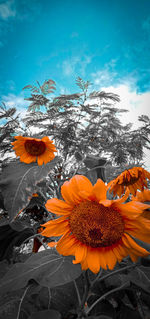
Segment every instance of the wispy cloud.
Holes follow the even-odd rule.
[[[25,20],[32,21],[37,18],[37,16],[41,14],[41,7],[42,3],[41,2],[37,2],[37,0],[32,0],[32,6],[30,0],[2,0],[0,4],[0,34],[1,38],[0,47],[4,46],[7,42],[7,34],[14,31],[14,23],[17,21],[23,21]]]
[[[113,83],[116,79],[118,75],[116,71],[115,72],[115,67],[117,60],[113,59],[111,61],[106,64],[105,64],[103,69],[99,70],[96,72],[91,74],[93,84],[97,86],[107,86]]]
[[[16,10],[14,6],[14,1],[12,0],[7,0],[9,1],[5,1],[0,4],[0,15],[1,19],[6,20],[10,18],[11,17],[15,17],[16,15]]]
[[[143,31],[144,29],[147,33],[147,30],[149,34],[150,28],[150,16],[149,16],[143,21],[142,25]]]
[[[77,75],[85,76],[86,69],[89,63],[90,65],[92,58],[92,57],[87,55],[82,56],[84,57],[76,56],[75,56],[69,59],[64,60],[62,64],[63,75],[64,74],[66,76],[79,76]]]
[[[5,103],[6,107],[10,108],[14,108],[15,107],[17,109],[17,113],[21,113],[20,114],[22,118],[26,113],[27,109],[29,105],[29,102],[24,100],[24,98],[23,94],[17,95],[11,93],[7,95],[3,95],[1,98],[1,101]]]

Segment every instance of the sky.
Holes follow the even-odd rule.
[[[93,90],[102,90],[119,94],[121,99],[120,107],[127,108],[130,112],[121,119],[125,122],[133,122],[133,128],[136,128],[140,123],[138,120],[138,115],[143,114],[150,115],[149,107],[150,95],[150,0],[63,0],[0,0],[0,100],[5,102],[9,106],[16,106],[23,114],[28,106],[28,102],[24,100],[25,93],[21,90],[26,85],[31,84],[36,85],[36,79],[42,84],[46,80],[51,79],[55,81],[57,89],[56,94],[66,94],[78,92],[78,88],[75,83],[77,77],[79,76],[85,80],[91,81]],[[146,153],[147,159],[150,168],[150,154]]]

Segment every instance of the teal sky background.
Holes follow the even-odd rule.
[[[76,86],[75,81],[78,76],[93,83],[91,90],[96,90],[116,93],[120,95],[121,99],[120,107],[129,109],[129,113],[124,113],[121,119],[123,123],[133,122],[133,129],[139,126],[138,116],[142,114],[150,115],[150,12],[150,0],[47,0],[0,0],[0,100],[4,102],[9,107],[16,107],[23,117],[29,104],[24,98],[28,93],[21,89],[28,84],[36,85],[36,79],[42,84],[45,80],[52,79],[56,82],[57,91],[55,95],[74,93],[79,92],[79,88]],[[145,151],[145,161],[148,168],[150,168],[150,151]]]
[[[128,83],[131,89],[135,89],[139,93],[148,92],[150,89],[150,0],[128,0],[124,1],[120,0],[57,0],[53,1],[49,0],[0,0],[0,90],[1,96],[16,95],[20,94],[23,87],[28,84],[35,84],[36,79],[41,83],[50,78],[56,81],[58,93],[76,92],[75,80],[78,75],[85,80],[91,80],[97,90],[97,88]]]

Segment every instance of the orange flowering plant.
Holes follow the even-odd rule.
[[[54,156],[54,152],[57,152],[56,148],[52,141],[46,136],[41,139],[19,136],[15,136],[16,141],[12,143],[13,147],[15,151],[16,155],[20,157],[20,161],[28,164],[34,162],[35,163],[37,159],[38,165],[46,164],[50,161],[54,159],[55,155]]]
[[[56,318],[69,319],[98,318],[105,317],[122,319],[125,313],[128,317],[134,314],[138,318],[148,314],[150,309],[146,302],[150,292],[149,287],[150,274],[149,270],[150,262],[150,192],[149,187],[150,173],[143,167],[143,148],[147,146],[148,118],[141,116],[140,120],[144,125],[141,130],[132,131],[130,125],[122,125],[117,115],[121,110],[113,105],[120,101],[117,94],[94,91],[88,95],[88,88],[91,82],[77,78],[76,83],[81,92],[49,98],[48,94],[54,92],[56,83],[52,80],[45,81],[42,85],[34,86],[29,85],[23,89],[31,90],[31,96],[25,100],[31,101],[27,114],[22,120],[16,116],[14,109],[7,110],[3,105],[1,115],[7,119],[7,123],[2,130],[2,155],[10,155],[3,159],[0,184],[0,271],[2,275],[0,286],[0,302],[6,307],[6,314],[0,310],[0,317],[7,318],[8,309],[11,318]],[[113,104],[106,104],[105,99]]]
[[[102,269],[113,269],[118,261],[119,262],[129,254],[133,262],[137,261],[138,256],[148,256],[150,253],[138,245],[132,236],[150,243],[150,223],[145,220],[142,216],[143,211],[150,207],[150,205],[143,204],[138,202],[132,201],[124,203],[130,193],[127,192],[122,198],[115,200],[108,200],[106,196],[107,187],[103,181],[98,179],[94,187],[87,178],[81,175],[75,175],[69,182],[65,182],[61,188],[62,200],[54,198],[47,201],[46,208],[51,212],[61,217],[54,220],[50,221],[43,225],[45,228],[42,234],[47,237],[52,236],[62,236],[60,240],[56,243],[56,248],[59,253],[66,256],[71,255],[75,256],[74,264],[81,263],[82,269],[85,270],[89,268],[92,272],[97,273]]]

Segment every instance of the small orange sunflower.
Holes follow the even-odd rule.
[[[142,192],[144,189],[144,187],[147,187],[147,180],[145,179],[149,179],[150,181],[150,173],[146,170],[141,167],[133,167],[133,168],[126,170],[120,174],[117,178],[109,182],[107,186],[109,190],[109,192],[113,192],[114,197],[116,195],[121,196],[127,188],[129,190],[131,194],[136,195],[137,189],[141,190]]]
[[[132,200],[135,201],[144,202],[142,203],[150,204],[150,190],[148,189],[144,189],[144,191],[142,192],[138,192],[136,193],[136,197],[133,197],[132,195]],[[146,209],[142,214],[142,218],[143,217],[150,220],[150,209]]]
[[[47,210],[62,217],[49,221],[43,225],[45,228],[41,235],[48,237],[55,236],[62,236],[57,243],[56,248],[59,253],[66,256],[71,255],[75,256],[74,264],[81,263],[83,271],[89,268],[94,273],[99,272],[100,268],[108,269],[113,269],[116,263],[121,261],[124,257],[130,255],[132,261],[136,261],[139,256],[145,256],[150,255],[148,251],[141,247],[133,240],[131,236],[135,236],[141,240],[150,242],[150,222],[145,222],[145,219],[141,217],[142,211],[150,206],[137,202],[122,203],[128,198],[129,191],[121,199],[113,200],[106,199],[107,187],[101,179],[98,179],[94,187],[91,183],[85,176],[79,175],[75,175],[70,181],[66,181],[61,188],[61,193],[64,200],[60,200],[56,198],[51,199],[47,201],[46,206]]]
[[[37,159],[38,165],[46,164],[50,161],[54,159],[55,155],[54,156],[54,152],[57,152],[55,146],[51,140],[46,136],[41,139],[19,136],[14,136],[17,141],[10,143],[15,146],[12,148],[14,149],[17,156],[20,156],[20,161],[28,164],[34,162],[35,163]]]

